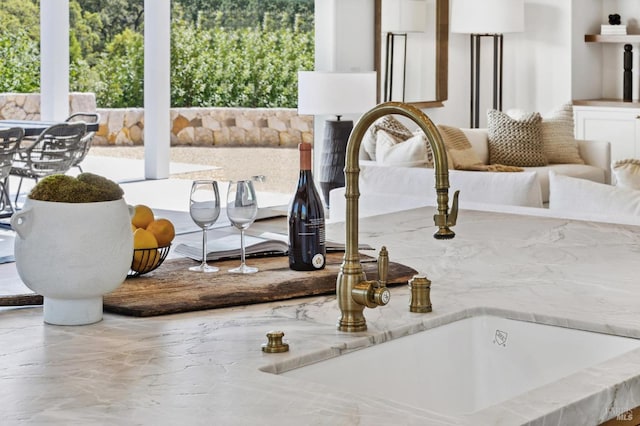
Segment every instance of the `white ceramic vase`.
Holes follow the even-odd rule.
[[[27,199],[23,209],[12,216],[11,225],[17,234],[15,240],[15,258],[18,273],[25,285],[44,298],[44,322],[58,325],[79,325],[95,323],[101,320],[103,315],[103,295],[113,291],[124,282],[132,261],[133,247],[129,208],[123,199],[112,201],[88,203],[61,203]]]

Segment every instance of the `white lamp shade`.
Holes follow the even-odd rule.
[[[302,71],[298,72],[298,113],[302,115],[338,115],[362,113],[376,106],[376,72],[351,73],[333,72]]]
[[[524,0],[452,0],[451,15],[451,32],[456,33],[481,34],[499,34],[513,32],[520,32],[524,31]]]
[[[427,18],[427,0],[382,0],[381,23],[383,32],[396,32],[400,33],[417,32],[423,32],[426,30]]]

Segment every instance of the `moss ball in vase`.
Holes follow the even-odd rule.
[[[58,325],[79,325],[95,323],[101,320],[103,315],[103,296],[114,290],[124,282],[130,267],[133,250],[133,242],[130,224],[130,210],[123,197],[123,192],[117,184],[103,177],[84,172],[76,178],[64,175],[53,175],[40,180],[28,196],[23,208],[11,217],[11,226],[17,233],[14,246],[17,271],[25,285],[44,299],[44,322]]]

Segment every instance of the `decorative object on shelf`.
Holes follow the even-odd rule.
[[[626,25],[621,25],[621,18],[619,14],[610,14],[608,17],[608,24],[601,24],[601,35],[627,35],[627,29]]]
[[[103,295],[113,291],[124,282],[132,262],[133,244],[130,210],[122,197],[122,190],[114,183],[105,192],[98,187],[107,179],[84,172],[77,179],[66,175],[52,175],[41,180],[29,194],[22,210],[14,214],[11,219],[11,226],[17,233],[14,246],[17,272],[26,286],[44,297],[44,321],[49,324],[64,325],[83,325],[101,321],[103,312]],[[73,202],[52,201],[59,195],[66,200],[79,194],[85,201]],[[103,195],[109,193],[104,199],[100,195],[93,201],[86,196],[92,193]],[[48,200],[35,199],[40,195]],[[120,190],[118,196],[114,189]],[[75,186],[79,191],[71,190]]]
[[[626,25],[608,25],[602,24],[600,34],[603,35],[627,35],[627,30]]]
[[[610,14],[608,17],[608,23],[611,25],[620,25],[621,23],[621,17],[620,15],[616,13],[617,14]]]
[[[624,70],[623,75],[623,100],[626,102],[632,102],[632,64],[633,60],[632,45],[630,44],[624,44],[623,65]]]
[[[325,126],[319,180],[327,207],[329,207],[329,193],[331,189],[345,186],[344,176],[345,154],[347,142],[353,128],[353,120],[341,120],[342,114],[357,114],[368,110],[376,105],[376,72],[351,73],[347,72],[335,72],[301,71],[298,75],[298,114],[303,115],[336,115],[336,120],[325,120]]]
[[[487,37],[493,39],[493,109],[502,110],[503,41],[503,33],[522,32],[524,28],[524,0],[453,0],[451,15],[451,33],[470,33],[471,57],[470,63],[471,73],[470,85],[471,97],[470,127],[479,128],[480,92],[480,55],[482,38]]]
[[[410,33],[420,33],[425,31],[427,16],[427,2],[423,0],[385,0],[382,4],[382,32],[386,34],[385,64],[384,75],[384,90],[383,97],[384,101],[405,101],[406,81],[407,49],[408,37]],[[400,74],[401,90],[398,94],[394,94],[394,86],[396,71]],[[402,41],[401,49],[396,50],[397,41]],[[397,58],[400,64],[396,63]]]

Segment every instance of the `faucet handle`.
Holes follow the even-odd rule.
[[[447,218],[447,226],[455,226],[456,224],[458,213],[458,204],[459,190],[456,190],[454,193],[450,212]]]
[[[378,306],[383,306],[389,303],[391,295],[389,290],[386,286],[389,262],[388,252],[386,246],[382,246],[379,253],[378,260],[378,281],[363,281],[355,285],[352,291],[352,297],[354,301],[369,308],[374,308]]]
[[[379,252],[378,260],[377,265],[378,263],[378,281],[380,287],[385,287],[387,282],[389,259],[388,252],[386,246],[382,246]]]

